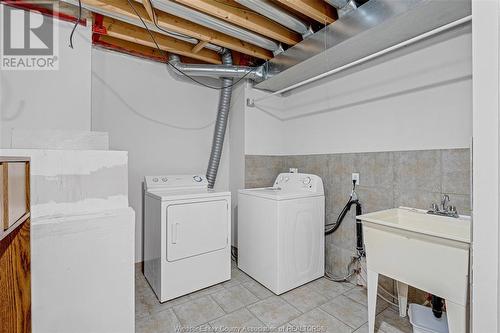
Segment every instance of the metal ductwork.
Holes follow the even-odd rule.
[[[223,33],[271,51],[275,54],[281,53],[283,50],[280,44],[274,41],[240,27],[231,24],[223,20],[218,19],[185,6],[169,0],[151,0],[154,7],[160,10],[185,19],[192,21],[196,23]]]
[[[220,93],[217,116],[215,124],[212,144],[210,156],[206,174],[209,188],[214,188],[219,166],[222,154],[224,141],[229,115],[232,91],[233,79],[231,78],[224,77],[221,79],[222,87]],[[230,66],[232,65],[232,56],[230,51],[227,51],[222,54],[222,61],[223,65]]]
[[[301,34],[303,38],[304,38],[314,33],[311,27],[307,24],[294,16],[289,14],[285,12],[278,6],[274,4],[268,0],[237,0],[235,1],[246,7],[290,29],[291,30]]]
[[[324,0],[329,4],[337,9],[337,12],[340,19],[348,13],[354,10],[358,7],[355,1],[353,0]]]
[[[265,64],[266,71],[265,80],[255,85],[256,88],[275,92],[288,88],[312,78],[355,62],[363,58],[443,26],[471,15],[471,0],[456,0],[452,1],[432,0],[370,0],[348,14],[273,58]],[[458,27],[455,31],[463,30]]]
[[[263,66],[257,67],[240,66],[229,64],[216,65],[194,64],[187,64],[180,62],[179,57],[171,54],[168,61],[178,70],[188,75],[195,77],[201,77],[220,78],[224,77],[229,78],[241,78],[243,77],[254,80],[260,80],[264,78]]]
[[[206,174],[209,188],[213,188],[215,183],[222,154],[225,135],[229,115],[231,98],[234,77],[242,77],[250,72],[254,73],[258,72],[254,68],[239,66],[233,66],[232,61],[232,56],[230,50],[224,50],[222,54],[222,65],[206,65],[184,64],[180,62],[180,56],[173,54],[169,54],[169,60],[170,64],[189,76],[208,77],[216,77],[221,78],[221,86],[217,117],[216,119],[210,156]]]

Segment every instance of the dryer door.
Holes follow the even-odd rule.
[[[212,201],[202,201],[168,205],[167,207],[167,260],[170,262],[222,249],[228,246],[228,205],[226,200],[216,200]]]

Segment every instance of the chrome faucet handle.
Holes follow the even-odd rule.
[[[453,215],[459,216],[456,206],[452,205],[453,206],[450,206],[449,212]]]
[[[449,207],[448,205],[447,207],[447,203],[451,202],[450,201],[449,195],[445,194],[444,194],[442,198],[441,203],[443,211],[448,211]]]
[[[438,204],[434,203],[432,203],[431,206],[431,211],[435,212],[439,212],[439,208]]]

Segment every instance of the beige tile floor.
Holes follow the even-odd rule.
[[[136,270],[136,333],[211,332],[314,332],[337,333],[352,332],[361,333],[368,332],[367,321],[366,290],[349,283],[338,283],[322,278],[295,289],[279,296],[275,295],[233,265],[231,280],[193,293],[162,304],[159,303],[140,270]],[[407,319],[400,318],[396,310],[380,300],[377,305],[377,314],[376,326],[379,333],[411,333],[412,329]]]

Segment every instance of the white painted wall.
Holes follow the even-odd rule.
[[[284,97],[274,97],[256,102],[257,108],[246,108],[246,154],[282,155],[358,152],[457,148],[470,146],[472,131],[471,33],[466,31],[459,35],[431,45],[423,44],[412,52],[386,60],[351,73],[333,77]],[[250,96],[256,92],[251,91],[246,94]]]
[[[500,238],[499,217],[499,154],[500,144],[499,131],[500,49],[499,39],[500,17],[499,19],[500,7],[498,0],[472,1],[473,29],[473,73],[474,77],[473,88],[473,128],[474,138],[473,161],[473,219],[472,302],[472,333],[499,332],[500,326],[499,320],[500,316],[499,243]]]
[[[248,85],[245,90],[245,153],[252,155],[270,155],[283,154],[285,144],[286,124],[275,115],[282,110],[283,100],[279,97],[272,97],[260,103],[254,107],[248,107],[246,103],[246,99],[255,99],[263,97],[267,94],[259,90],[252,89]]]
[[[9,148],[11,128],[61,129],[90,130],[91,98],[91,34],[90,23],[87,27],[79,26],[74,35],[74,49],[69,48],[69,36],[74,23],[56,20],[54,21],[59,27],[59,71],[0,71],[0,147]],[[1,17],[0,24],[3,24]]]
[[[129,151],[129,202],[136,212],[136,261],[142,261],[142,182],[144,176],[159,174],[205,174],[209,156],[213,132],[213,126],[216,116],[219,92],[214,90],[175,80],[167,69],[166,65],[95,48],[92,52],[92,130],[109,132],[110,142],[110,149]],[[217,189],[228,189],[229,178],[228,139],[225,145],[225,150],[216,186]]]
[[[237,244],[237,220],[238,214],[237,210],[238,204],[238,190],[245,187],[245,100],[246,82],[240,82],[233,89],[229,119],[229,140],[225,142],[229,145],[230,154],[229,157],[229,189],[232,195],[231,206],[232,223],[231,230],[231,241],[234,246]]]

